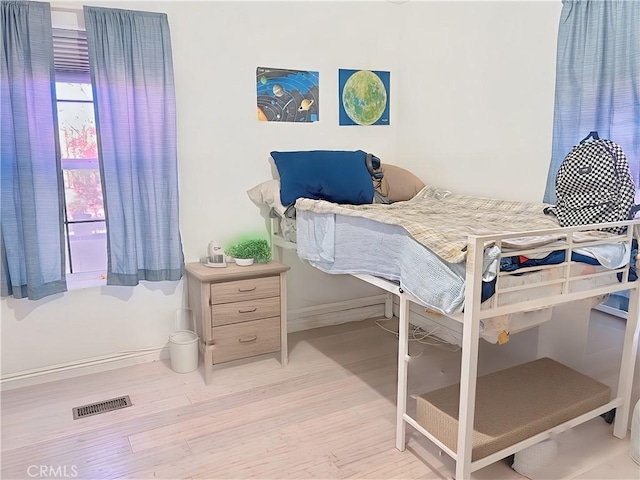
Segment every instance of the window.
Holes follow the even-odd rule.
[[[184,258],[179,227],[176,110],[174,79],[167,14],[85,6],[55,20],[47,2],[3,2],[3,54],[2,104],[11,106],[2,117],[2,218],[3,234],[1,295],[35,300],[66,291],[70,281],[87,287],[102,284],[134,287],[142,281],[179,281],[184,273]],[[89,41],[80,21],[81,11],[86,22]],[[55,31],[49,22],[71,27]],[[98,158],[96,145],[109,156]],[[92,52],[90,81],[88,50]],[[116,213],[107,219],[107,210]]]
[[[54,55],[56,74],[56,96],[58,119],[58,127],[62,174],[64,186],[66,257],[66,273],[73,274],[91,272],[106,272],[107,265],[106,226],[97,148],[96,129],[91,81],[88,71],[88,61],[86,38],[82,32],[66,30],[54,29]]]

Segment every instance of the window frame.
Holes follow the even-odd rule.
[[[53,27],[55,83],[71,83],[92,85],[89,69],[88,52],[86,41],[86,35],[83,29],[63,29]],[[62,180],[63,210],[63,225],[65,237],[66,267],[66,273],[68,289],[73,289],[106,284],[107,263],[100,270],[74,272],[70,230],[73,225],[102,223],[106,233],[106,218],[86,219],[71,219],[68,211],[66,191]],[[96,170],[102,181],[98,157],[84,158],[65,158],[59,148],[60,162],[60,175],[63,180],[65,173],[76,169],[91,170]],[[77,99],[59,98],[56,88],[56,106],[62,103],[79,104],[91,104],[94,108],[94,116],[93,121],[95,125],[95,104],[94,99]],[[60,142],[60,127],[59,122],[56,126],[58,135],[56,140]]]

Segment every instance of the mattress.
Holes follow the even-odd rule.
[[[597,381],[548,358],[543,358],[477,378],[472,461],[478,460],[603,405],[610,400],[611,392],[609,387]],[[455,453],[457,444],[460,384],[456,384],[417,396],[416,421]]]

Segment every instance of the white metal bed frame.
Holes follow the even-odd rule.
[[[627,233],[603,240],[594,240],[579,243],[578,248],[617,241],[631,241],[635,230],[640,226],[640,219],[631,221],[576,227],[569,227],[494,235],[472,235],[468,236],[467,251],[464,313],[450,317],[463,325],[457,448],[455,453],[407,413],[408,365],[411,359],[408,353],[409,302],[422,303],[395,283],[370,275],[352,275],[388,292],[384,316],[392,317],[392,294],[399,298],[399,329],[396,440],[396,448],[404,452],[406,445],[406,423],[412,426],[456,461],[456,479],[468,479],[472,472],[561,432],[616,408],[613,435],[618,438],[625,438],[630,410],[634,366],[640,333],[639,314],[640,281],[629,282],[630,264],[615,270],[584,276],[571,274],[571,259],[556,265],[530,267],[511,272],[499,272],[495,293],[481,308],[481,294],[484,246],[493,241],[500,247],[503,240],[531,236],[555,235],[564,239],[563,246],[528,248],[508,253],[514,256],[565,249],[565,259],[570,259],[575,246],[577,233],[609,227],[627,226]],[[614,398],[602,406],[483,458],[472,461],[472,447],[479,345],[480,321],[494,316],[548,307],[627,289],[631,290],[617,390]],[[562,278],[502,289],[499,280],[505,276],[550,268],[563,268]],[[525,290],[554,285],[561,288],[557,294],[500,306],[500,296],[518,290]],[[574,281],[613,274],[623,274],[622,281],[578,291],[572,288]],[[296,244],[280,237],[278,219],[272,219],[271,232],[274,255],[278,254],[277,248],[296,249]]]

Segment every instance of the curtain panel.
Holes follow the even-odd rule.
[[[640,185],[640,0],[563,0],[558,39],[552,153],[544,199],[548,203],[556,203],[555,186],[556,174],[564,158],[571,148],[591,131],[597,131],[600,137],[611,139],[621,146],[627,158],[636,187],[636,204],[640,199],[639,191]],[[628,310],[628,292],[618,292],[610,296],[607,305],[623,310]]]
[[[66,291],[62,183],[57,137],[57,112],[55,98],[55,81],[50,9],[48,3],[3,0],[1,4],[1,94],[0,223],[1,227],[0,262],[1,295],[36,300],[46,296]]]
[[[544,197],[544,202],[556,203],[555,186],[556,174],[566,154],[591,131],[598,131],[600,137],[611,139],[620,145],[626,154],[636,186],[640,187],[640,0],[564,0],[559,27],[557,50],[556,81],[552,149],[552,154]]]
[[[170,36],[167,16],[163,14],[96,7],[84,7],[90,67],[93,86],[99,156],[107,229],[107,285],[136,285],[140,280],[159,281],[180,279],[184,272],[184,260],[179,229],[175,90]]]

